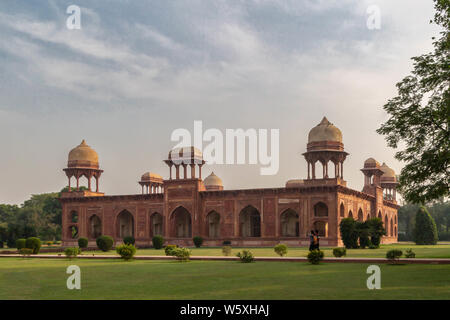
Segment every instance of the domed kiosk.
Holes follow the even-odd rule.
[[[89,192],[92,192],[91,183],[92,178],[95,178],[96,182],[96,193],[99,193],[99,179],[103,171],[104,170],[100,170],[99,163],[98,155],[96,151],[86,144],[85,140],[82,140],[81,144],[76,147],[69,152],[68,159],[67,168],[63,169],[63,170],[68,178],[69,193],[72,191],[71,186],[71,178],[75,176],[76,182],[76,190],[79,191],[80,190],[80,186],[79,182],[80,178],[84,176],[88,181],[88,188]]]
[[[222,181],[218,176],[213,173],[215,172],[211,172],[211,173],[209,176],[204,179],[204,184],[207,191],[222,190],[223,190],[223,185]]]
[[[202,152],[198,149],[192,146],[188,147],[183,147],[175,148],[170,151],[168,155],[168,159],[163,161],[168,165],[170,169],[170,178],[172,181],[172,166],[175,166],[176,174],[176,180],[180,179],[180,165],[184,170],[184,179],[187,179],[187,166],[189,165],[191,168],[191,180],[196,178],[195,170],[195,166],[198,165],[199,169],[199,179],[201,179],[201,169],[205,162],[203,158]]]
[[[381,176],[381,187],[383,188],[384,192],[384,198],[387,200],[396,201],[396,190],[398,183],[395,171],[384,163],[383,163],[380,168],[381,169],[383,173]]]
[[[316,180],[316,173],[315,166],[316,162],[321,162],[323,171],[322,180],[329,179],[328,164],[331,161],[335,166],[334,178],[336,183],[346,184],[343,180],[343,163],[348,153],[344,151],[342,132],[325,117],[322,120],[318,125],[311,129],[308,135],[307,152],[303,154],[307,162],[308,168],[308,179],[304,182],[311,183],[311,180]]]
[[[142,194],[162,193],[163,189],[163,177],[157,174],[149,172],[145,172],[141,177],[141,179],[139,182],[142,188]]]

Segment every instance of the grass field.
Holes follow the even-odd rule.
[[[404,251],[408,248],[411,248],[416,254],[416,258],[450,258],[450,245],[419,246],[414,244],[394,244],[390,245],[383,245],[378,249],[355,249],[347,250],[347,257],[374,257],[385,258],[387,251],[394,248],[397,248]],[[215,247],[213,248],[191,248],[192,254],[194,256],[221,256],[223,255],[221,247]],[[257,257],[276,257],[277,255],[272,248],[266,248],[247,248]],[[287,257],[305,257],[309,251],[307,247],[293,247],[288,249]],[[138,249],[136,255],[165,255],[164,250],[146,249]],[[324,247],[320,249],[324,251],[326,257],[333,257],[332,248]],[[114,250],[108,251],[110,252],[90,251],[84,254],[115,254]],[[233,255],[246,248],[232,248],[232,255]]]
[[[382,290],[368,290],[366,286],[368,264],[323,264],[315,266],[307,263],[279,262],[257,262],[248,264],[232,261],[193,261],[185,263],[174,261],[135,261],[127,262],[120,260],[76,260],[1,258],[0,263],[0,299],[450,299],[450,265],[380,265]],[[81,269],[81,290],[67,290],[66,285],[66,267],[73,264],[78,265]]]

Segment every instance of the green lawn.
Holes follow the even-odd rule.
[[[419,246],[411,243],[412,244],[403,244],[383,245],[378,249],[355,249],[347,250],[347,257],[376,257],[385,258],[387,251],[394,248],[400,249],[404,251],[408,248],[411,248],[416,254],[416,258],[450,258],[450,245]],[[213,248],[191,248],[192,254],[194,256],[221,256],[223,255],[221,247],[215,247]],[[266,248],[247,248],[257,257],[276,257],[276,254],[272,248],[264,247]],[[292,247],[288,249],[287,257],[305,257],[309,251],[307,247]],[[138,249],[136,255],[165,255],[164,250],[146,249]],[[333,257],[332,250],[334,248],[326,247],[321,248],[324,252],[326,257]],[[107,252],[96,251],[92,252],[90,251],[85,254],[115,254],[114,250]],[[233,255],[246,248],[232,248],[232,255]]]
[[[174,261],[137,261],[126,262],[119,260],[76,260],[3,258],[0,261],[0,299],[450,299],[450,265],[380,265],[382,290],[368,290],[366,286],[368,264],[323,264],[316,266],[305,263],[281,262],[257,262],[248,264],[232,261],[193,261],[185,263]],[[81,290],[67,290],[66,285],[66,267],[73,264],[78,265],[81,269]]]

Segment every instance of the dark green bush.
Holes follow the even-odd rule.
[[[231,244],[232,244],[230,240],[226,240],[224,241],[223,242],[223,246],[231,246]]]
[[[279,244],[274,247],[274,251],[280,256],[282,257],[286,255],[288,251],[288,249],[287,245],[283,244]]]
[[[135,238],[131,236],[126,236],[128,237],[124,237],[123,242],[125,244],[130,244],[134,246],[135,242]]]
[[[97,247],[102,251],[106,252],[110,250],[112,248],[114,241],[112,237],[104,235],[101,236],[96,239],[96,241]]]
[[[166,256],[173,256],[174,254],[173,250],[177,248],[177,245],[167,245],[165,248],[165,252]]]
[[[308,260],[311,264],[319,264],[321,260],[322,260],[324,256],[324,252],[316,249],[309,252],[307,256]]]
[[[69,248],[65,248],[64,253],[65,254],[67,258],[71,259],[76,257],[77,255],[81,253],[81,249],[76,247],[67,247]]]
[[[371,243],[369,245],[369,249],[378,249],[379,247],[380,246],[376,246]]]
[[[162,236],[158,235],[152,238],[153,248],[156,249],[161,249],[163,246],[164,242],[164,238]]]
[[[356,222],[353,218],[349,217],[350,218],[343,218],[341,221],[339,226],[340,228],[341,237],[345,247],[350,249],[351,248],[358,248],[358,237],[359,237],[357,228],[356,227]]]
[[[403,254],[401,250],[395,249],[394,249],[387,251],[386,256],[386,258],[392,263],[397,263],[399,259],[402,255]]]
[[[136,249],[133,244],[124,244],[116,247],[116,251],[121,257],[123,259],[127,261],[131,259],[132,259],[136,252]]]
[[[4,242],[0,240],[0,248],[3,248],[4,246]]]
[[[40,250],[41,246],[41,242],[39,238],[35,237],[30,237],[26,239],[25,247],[33,250],[33,254],[38,254]]]
[[[408,258],[415,258],[415,253],[411,250],[413,249],[408,248],[410,249],[406,249],[405,257]]]
[[[238,252],[236,256],[239,257],[241,262],[244,263],[250,263],[254,261],[254,257],[252,253],[248,250],[243,250],[241,254],[241,252]]]
[[[368,227],[370,239],[371,244],[377,248],[380,246],[382,236],[386,234],[384,225],[381,218],[377,218],[375,217],[367,220],[366,223]],[[369,247],[370,249],[370,245],[369,243]]]
[[[339,257],[346,256],[346,249],[345,247],[343,248],[334,248],[333,250],[333,254],[335,257]]]
[[[366,222],[361,222],[357,221],[356,224],[356,228],[358,232],[359,243],[359,247],[363,249],[364,249],[370,245],[369,232],[369,228]]]
[[[6,243],[9,249],[10,248],[15,248],[16,246],[16,239],[15,239],[11,237],[7,239]]]
[[[23,248],[26,248],[26,239],[24,239],[20,238],[22,239],[17,239],[16,242],[16,248],[19,250]]]
[[[78,242],[79,248],[87,248],[88,246],[88,239],[86,238],[82,238],[84,237],[80,238],[79,237]]]
[[[436,225],[434,220],[428,212],[424,206],[421,206],[416,215],[415,222],[414,236],[414,240],[417,245],[435,245],[438,240],[438,235]]]
[[[198,248],[200,248],[203,243],[203,238],[199,236],[195,236],[193,239],[194,245]]]

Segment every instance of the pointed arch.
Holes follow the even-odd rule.
[[[314,216],[319,217],[327,217],[328,215],[328,206],[323,202],[319,202],[314,205]]]
[[[208,237],[213,239],[215,238],[219,238],[220,236],[220,214],[214,210],[213,210],[208,213],[206,217]]]
[[[171,221],[172,236],[179,238],[192,238],[192,221],[190,212],[185,208],[183,206],[179,206],[173,211],[170,217]]]
[[[340,208],[340,217],[343,218],[345,217],[345,208],[343,203],[341,203]]]
[[[314,223],[314,230],[317,230],[320,237],[327,237],[328,235],[328,223],[325,221],[317,221],[315,222]]]
[[[102,235],[102,223],[100,218],[95,214],[91,216],[89,220],[89,238],[93,239],[97,239],[98,237]]]
[[[118,215],[116,219],[116,235],[117,237],[122,239],[129,236],[134,237],[135,233],[134,222],[134,218],[132,214],[127,210],[122,210]]]
[[[390,236],[394,236],[393,225],[394,225],[393,220],[391,217],[390,222]]]
[[[281,213],[280,218],[281,236],[286,237],[298,237],[300,228],[299,223],[299,214],[294,210],[290,208],[285,210]]]
[[[159,235],[163,235],[163,229],[164,231],[163,224],[163,216],[158,212],[153,212],[150,217],[150,233],[151,237],[153,237]]]
[[[353,219],[354,218],[353,215],[352,210],[349,210],[349,212],[348,217]]]
[[[361,208],[359,208],[358,213],[358,221],[363,222],[364,220],[364,214]]]
[[[240,235],[242,237],[261,237],[261,220],[259,211],[254,207],[249,205],[242,209],[239,215]]]

